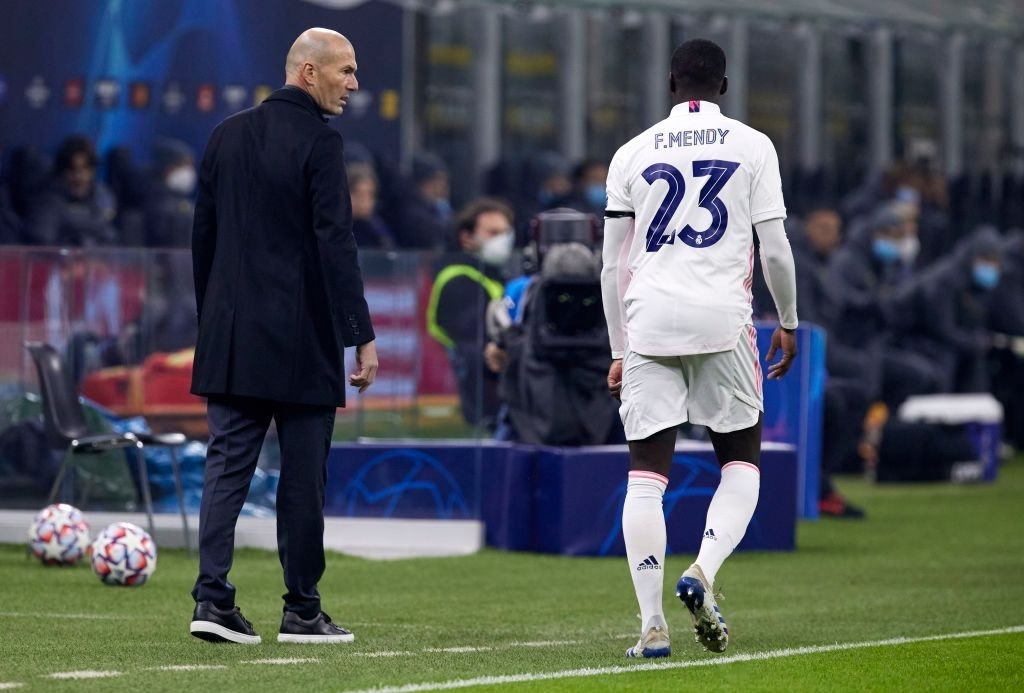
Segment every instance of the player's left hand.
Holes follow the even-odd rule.
[[[607,383],[609,392],[615,399],[620,399],[620,395],[622,382],[622,359],[616,359],[612,361],[607,378]]]
[[[356,366],[357,372],[349,375],[349,384],[358,388],[360,393],[364,392],[374,381],[378,367],[378,359],[374,340],[372,340],[356,347]]]
[[[789,370],[798,352],[795,332],[785,331],[781,326],[777,326],[772,335],[770,348],[766,356],[766,360],[769,364],[767,378],[772,379],[781,379]],[[770,363],[780,348],[782,353],[781,359],[776,363]]]

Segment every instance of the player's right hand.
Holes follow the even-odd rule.
[[[620,395],[622,382],[622,359],[614,359],[611,364],[607,378],[607,383],[609,392],[615,399],[620,399]]]

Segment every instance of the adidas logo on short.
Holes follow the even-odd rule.
[[[717,541],[717,537],[714,532],[713,528],[708,528],[704,534],[702,539],[708,539],[712,540]]]
[[[650,555],[636,566],[636,571],[651,570],[662,570],[661,566],[653,555]]]

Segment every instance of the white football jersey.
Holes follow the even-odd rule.
[[[715,103],[691,100],[673,107],[670,116],[623,145],[612,159],[607,180],[607,211],[635,214],[634,228],[620,254],[626,271],[618,283],[624,305],[625,339],[631,351],[651,357],[717,352],[733,349],[744,327],[752,323],[751,294],[754,255],[753,225],[769,219],[786,218],[777,153],[768,136],[734,119],[723,116]]]

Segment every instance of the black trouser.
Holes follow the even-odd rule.
[[[332,407],[302,405],[235,396],[219,396],[208,399],[208,417],[210,436],[200,513],[199,536],[200,557],[199,574],[192,593],[195,601],[211,601],[219,607],[229,607],[235,604],[235,587],[226,579],[232,564],[236,523],[249,489],[263,441],[271,420],[275,420],[281,451],[281,465],[277,496],[277,535],[279,554],[287,590],[284,609],[309,619],[321,611],[317,583],[324,573],[323,515],[326,466],[336,409]]]

